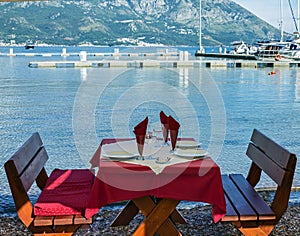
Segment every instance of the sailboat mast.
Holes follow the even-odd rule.
[[[199,50],[200,52],[204,51],[202,49],[202,7],[201,0],[199,0]]]
[[[280,25],[281,35],[280,42],[283,42],[283,2],[284,1],[280,0]]]
[[[297,20],[298,28],[298,38],[299,36],[300,31],[299,33],[300,29],[300,0],[298,0],[297,3],[298,8],[297,11],[297,18],[298,22]]]

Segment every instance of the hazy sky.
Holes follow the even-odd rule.
[[[280,0],[232,0],[252,12],[259,17],[276,27],[279,27],[280,19]],[[283,25],[284,31],[290,32],[294,32],[296,30],[295,29],[291,12],[289,7],[288,0],[282,0],[283,4]],[[296,18],[298,17],[298,0],[290,0],[293,8],[294,13]]]

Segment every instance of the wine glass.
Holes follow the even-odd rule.
[[[143,154],[145,139],[145,135],[136,135],[136,139],[139,156],[135,159],[140,160],[144,160]]]
[[[154,146],[156,147],[160,147],[162,146],[160,142],[160,139],[162,139],[162,130],[160,124],[161,123],[155,123],[153,126],[153,134],[152,132],[153,136]]]
[[[171,153],[175,153],[174,152],[176,146],[178,133],[178,129],[176,130],[170,130],[171,146],[170,154]]]
[[[163,146],[167,146],[169,145],[168,142],[168,135],[169,131],[168,126],[167,124],[163,124],[161,125],[162,129],[163,141]]]
[[[143,153],[144,145],[146,136],[148,121],[148,115],[146,118],[135,126],[133,131],[136,137],[136,141],[139,154],[139,158],[138,156],[137,159],[142,160],[144,160]]]
[[[178,132],[180,125],[171,115],[168,117],[168,121],[169,127],[168,127],[170,131],[171,145],[172,147],[170,152],[173,153],[175,149],[178,135]]]

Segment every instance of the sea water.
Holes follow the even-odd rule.
[[[188,67],[184,68],[32,68],[28,67],[30,61],[46,61],[79,60],[79,56],[63,57],[47,57],[43,56],[31,57],[22,55],[12,56],[2,56],[10,51],[8,47],[0,47],[0,110],[0,214],[9,214],[15,212],[13,202],[3,166],[5,162],[33,132],[39,132],[50,158],[46,166],[48,173],[54,168],[80,168],[89,167],[89,159],[103,138],[112,137],[133,137],[132,127],[148,115],[150,130],[159,124],[159,114],[161,110],[175,117],[181,124],[179,137],[193,137],[206,149],[221,168],[222,173],[247,173],[250,163],[245,153],[252,131],[256,128],[295,154],[300,156],[300,143],[299,139],[300,129],[300,70],[296,68],[192,68]],[[190,53],[190,60],[197,60],[193,56],[195,48],[120,48],[120,52],[160,51],[182,50]],[[68,47],[66,52],[114,52],[114,48],[90,47],[86,48]],[[61,53],[64,47],[40,47],[29,52],[35,53]],[[293,186],[300,186],[300,164],[298,160]],[[260,186],[270,186],[271,182],[264,176]],[[105,57],[88,57],[88,60],[109,60]],[[14,53],[28,53],[24,49],[16,47]],[[31,193],[33,200],[39,194],[35,187]],[[290,201],[299,202],[298,196],[293,195]],[[275,75],[268,75],[271,70],[275,71]]]

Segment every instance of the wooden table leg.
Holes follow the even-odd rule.
[[[166,235],[167,236],[177,236],[181,235],[181,234],[173,223],[169,218],[172,213],[180,201],[172,199],[162,199],[156,204],[150,196],[146,196],[137,199],[133,199],[134,204],[138,207],[145,216],[145,220],[141,223],[133,235],[136,236],[151,236],[158,232],[160,236]]]
[[[184,218],[177,210],[176,208],[172,213],[170,217],[171,218],[173,222],[181,224],[187,224],[186,220]],[[157,201],[160,201],[160,198],[157,198]]]
[[[138,214],[139,210],[139,208],[134,204],[132,200],[129,200],[126,205],[113,221],[110,226],[113,227],[120,226],[124,226],[128,225],[133,218]],[[172,213],[170,217],[174,223],[185,224],[187,223],[181,214],[175,209]],[[159,198],[158,201],[160,200]]]
[[[171,218],[173,222],[181,224],[187,224],[187,223],[183,216],[175,209],[171,215],[170,218]]]
[[[112,227],[119,226],[123,226],[128,225],[131,220],[138,214],[139,210],[139,209],[131,200],[129,201],[128,201],[126,205],[122,210],[117,216],[111,224],[110,226]]]

